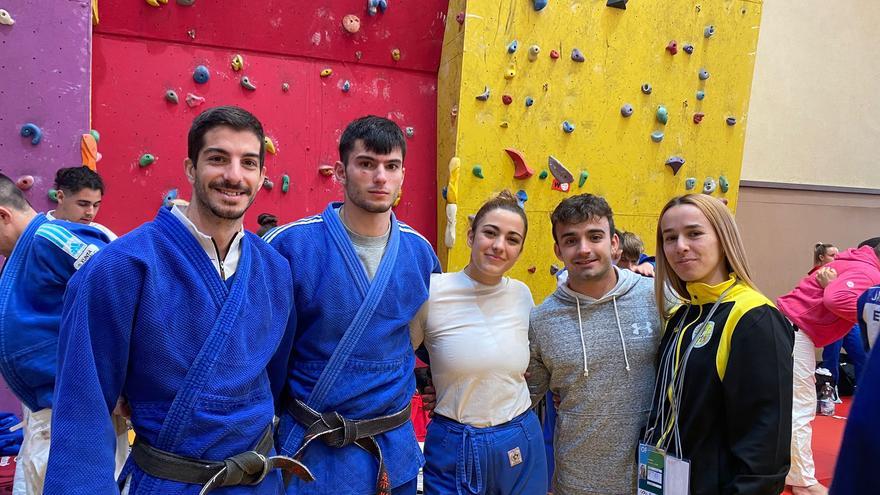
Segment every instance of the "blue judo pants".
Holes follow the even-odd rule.
[[[425,447],[424,487],[426,495],[530,495],[546,493],[547,485],[547,464],[541,426],[535,414],[530,410],[502,425],[492,427],[478,428],[462,424],[436,414],[428,426]]]
[[[836,387],[839,381],[839,375],[840,353],[842,347],[847,351],[847,356],[854,367],[855,379],[855,385],[858,385],[861,374],[867,360],[867,353],[865,349],[859,325],[855,325],[844,337],[824,347],[822,357],[824,367],[828,369],[832,374],[833,383]]]

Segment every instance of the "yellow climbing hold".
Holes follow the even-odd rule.
[[[240,71],[243,67],[243,59],[242,55],[238,54],[237,54],[232,57],[231,64],[231,68],[235,71]]]
[[[399,49],[396,48],[391,51],[392,60],[399,61],[401,57],[401,53]]]
[[[265,149],[265,150],[273,155],[276,154],[276,148],[273,141],[270,137],[266,136],[264,137]]]
[[[447,185],[447,193],[446,198],[448,204],[457,204],[457,197],[461,163],[459,157],[451,157],[449,164],[449,177]]]
[[[329,68],[326,68],[322,70],[320,74],[321,77],[327,77],[331,75],[333,71]]]
[[[160,4],[167,4],[169,0],[146,0],[147,4],[153,7],[160,7]]]

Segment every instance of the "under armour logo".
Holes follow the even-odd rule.
[[[644,336],[651,336],[653,333],[653,328],[650,321],[630,324],[633,330],[633,335],[640,336],[644,334]]]

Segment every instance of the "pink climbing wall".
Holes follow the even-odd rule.
[[[101,132],[99,169],[109,188],[98,220],[122,234],[154,216],[168,190],[178,188],[185,199],[190,190],[183,174],[187,131],[194,116],[208,106],[235,104],[256,113],[276,145],[277,155],[267,155],[268,176],[275,184],[274,190],[262,190],[246,218],[246,228],[255,229],[257,213],[275,213],[283,223],[323,209],[328,201],[341,197],[341,188],[330,178],[319,175],[318,166],[336,161],[338,139],[348,121],[368,113],[389,117],[403,127],[413,127],[414,135],[408,139],[407,174],[397,214],[433,241],[436,236],[436,80],[446,16],[447,0],[391,0],[387,11],[370,18],[365,0],[230,2],[195,1],[191,7],[171,2],[156,9],[143,2],[103,2],[93,41],[93,127]],[[361,30],[354,35],[343,30],[341,21],[349,13],[361,18]],[[204,84],[195,83],[191,74],[197,65],[208,66],[211,78]],[[189,92],[207,99],[202,107],[191,108],[184,102]],[[148,152],[159,159],[148,167],[140,168],[138,158]],[[236,53],[244,56],[244,69],[238,73],[229,64]],[[291,181],[289,193],[281,192],[281,174],[289,174]],[[179,104],[168,103],[164,96],[169,88],[178,94]],[[251,91],[240,85],[241,76],[247,76],[258,89]],[[332,68],[332,76],[321,78],[320,71]],[[401,51],[399,61],[392,58],[393,49]],[[341,91],[345,80],[350,81],[350,91]],[[288,92],[282,91],[282,83],[290,84]]]
[[[89,68],[91,20],[89,0],[54,1],[36,0],[3,0],[0,7],[8,11],[15,23],[11,26],[0,24],[0,167],[3,173],[15,180],[24,175],[32,175],[35,180],[33,187],[25,193],[38,212],[50,209],[47,192],[53,185],[55,172],[58,168],[78,165],[81,161],[80,146],[81,135],[89,131]],[[31,145],[31,139],[20,135],[21,126],[31,122],[42,129],[42,139],[38,145]]]

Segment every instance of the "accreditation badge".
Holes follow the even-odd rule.
[[[643,443],[639,443],[639,453],[637,495],[689,495],[689,461],[669,455],[661,449]]]

